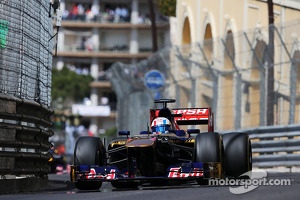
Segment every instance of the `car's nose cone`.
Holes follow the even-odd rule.
[[[133,140],[127,143],[126,146],[127,147],[147,147],[152,146],[154,145],[154,141],[150,139],[135,139],[137,140]]]

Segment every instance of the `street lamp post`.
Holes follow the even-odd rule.
[[[152,52],[156,52],[158,50],[157,41],[157,35],[155,14],[154,9],[153,0],[148,0],[149,8],[150,17],[151,23],[152,41]]]
[[[274,100],[275,102],[274,96],[275,98],[274,91],[274,19],[273,4],[273,0],[268,0],[268,9],[269,35],[268,54],[268,66],[267,85],[267,125],[273,125],[274,123]]]

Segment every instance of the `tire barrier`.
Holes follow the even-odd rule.
[[[48,165],[48,161],[51,156],[47,151],[51,146],[48,138],[54,134],[49,128],[51,125],[50,117],[53,112],[50,108],[51,103],[52,55],[55,39],[52,40],[54,34],[52,16],[54,13],[50,6],[51,1],[43,0],[32,0],[28,1],[12,0],[1,0],[0,3],[0,193],[25,192],[34,191],[47,185],[47,175],[51,169]]]
[[[251,140],[252,150],[252,157],[253,167],[265,168],[278,167],[300,167],[300,125],[289,125],[287,126],[271,126],[261,127],[260,128],[244,131],[248,133]]]
[[[48,151],[52,146],[48,139],[55,133],[49,128],[52,124],[50,118],[54,111],[34,101],[25,100],[3,94],[0,94],[0,174],[2,177],[14,175],[16,176],[29,175],[46,175],[50,172],[50,168],[48,162],[52,155]]]

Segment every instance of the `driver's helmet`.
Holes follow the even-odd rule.
[[[152,122],[151,127],[152,132],[158,134],[162,134],[169,133],[170,127],[171,127],[171,123],[167,118],[163,117],[157,117],[159,118],[155,118]]]

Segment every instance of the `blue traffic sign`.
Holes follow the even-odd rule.
[[[152,90],[158,89],[164,86],[165,82],[165,80],[164,76],[160,71],[156,70],[150,70],[145,74],[144,79],[145,86],[150,89],[154,89]]]

